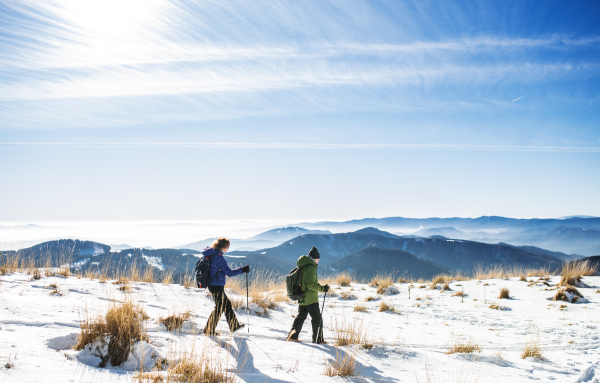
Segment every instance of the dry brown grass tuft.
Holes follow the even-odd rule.
[[[159,321],[161,323],[168,329],[166,330],[173,331],[178,330],[182,326],[185,321],[189,320],[191,314],[189,311],[184,313],[174,314],[164,318],[160,318]]]
[[[163,275],[163,277],[161,283],[168,285],[173,283],[173,271],[171,270],[167,272]]]
[[[353,311],[358,312],[367,312],[367,309],[365,305],[361,304],[357,304],[356,306],[355,304]]]
[[[129,284],[124,284],[126,285],[121,285],[118,289],[118,290],[123,292],[131,290],[131,288]]]
[[[38,268],[33,268],[31,271],[31,276],[32,274],[31,280],[38,280],[42,278],[42,274],[40,269]]]
[[[461,353],[475,353],[473,352],[481,353],[481,347],[476,343],[470,340],[465,342],[456,341],[448,347],[446,354]]]
[[[379,274],[372,278],[372,279],[369,284],[369,286],[374,287],[378,287],[378,291],[384,289],[393,285],[393,279],[391,275],[379,275]]]
[[[144,273],[141,278],[141,281],[148,283],[154,283],[155,281],[154,267],[149,266],[145,269]]]
[[[275,309],[277,307],[277,303],[268,298],[264,298],[255,297],[251,298],[251,302],[255,304],[265,311]]]
[[[341,299],[346,300],[351,300],[356,299],[356,296],[351,293],[347,291],[340,293],[340,295]]]
[[[394,307],[383,301],[380,304],[378,311],[381,312],[391,311],[395,311]]]
[[[353,279],[350,273],[346,272],[344,272],[339,274],[335,277],[334,282],[339,284],[339,285],[343,287],[349,287],[352,281],[353,283]]]
[[[113,304],[109,308],[105,316],[87,317],[80,324],[81,331],[74,349],[81,350],[88,345],[97,341],[105,342],[108,336],[110,338],[107,354],[99,365],[99,367],[105,367],[109,361],[113,367],[120,365],[127,360],[130,350],[134,343],[138,341],[147,340],[146,330],[143,325],[145,314],[143,308],[131,302],[126,302],[120,305]]]
[[[400,277],[397,281],[397,283],[410,283],[410,280]]]
[[[431,290],[437,290],[437,284],[435,281],[431,283],[428,289]]]
[[[231,303],[234,310],[237,310],[241,308],[245,308],[245,300],[241,298],[235,299],[237,298],[230,298]]]
[[[324,375],[331,377],[340,376],[338,377],[345,378],[360,375],[360,371],[358,369],[358,364],[354,356],[350,353],[342,353],[336,349],[335,354],[333,361],[327,361],[325,368]]]
[[[273,293],[270,294],[271,300],[275,302],[279,302],[286,303],[290,302],[290,300],[287,294],[287,290],[278,290]]]
[[[364,299],[366,300],[364,301],[368,302],[373,301],[378,299],[379,298],[372,296],[370,296]]]
[[[193,353],[185,355],[181,358],[171,367],[167,370],[167,381],[172,382],[197,383],[233,383],[238,380],[234,372],[228,371],[227,366],[219,360],[212,357],[209,352],[204,352],[200,355],[196,357]]]
[[[337,346],[345,346],[357,344],[363,344],[370,343],[368,339],[368,329],[364,325],[362,320],[357,320],[353,318],[349,319],[344,316],[335,316],[333,325],[335,344]]]
[[[491,304],[490,304],[489,308],[491,309],[500,310],[500,307],[502,307],[497,304],[493,303]]]
[[[580,298],[583,298],[583,296],[575,287],[568,285],[567,286],[558,290],[552,299],[554,301],[562,301],[574,303],[575,302]],[[564,293],[569,293],[573,295],[574,295],[573,301],[569,301],[568,296]]]
[[[443,275],[439,275],[432,279],[432,284],[444,284],[446,281],[446,277]]]
[[[498,299],[510,299],[509,290],[508,288],[504,287],[502,287],[499,294]]]
[[[560,286],[564,286],[569,285],[578,286],[581,282],[581,276],[591,276],[595,275],[597,270],[595,265],[592,264],[587,261],[577,261],[573,262],[565,263],[562,268],[561,275],[561,280],[559,284]]]
[[[526,342],[523,350],[521,354],[522,359],[526,359],[528,357],[533,357],[541,361],[545,360],[544,359],[542,350],[538,338],[536,337],[531,340]]]
[[[61,275],[65,277],[66,278],[70,276],[71,274],[69,265],[63,265],[63,266],[59,268],[59,269],[56,273],[57,275]]]
[[[523,275],[521,275],[519,279],[519,281],[527,282],[527,280],[525,276]]]
[[[459,291],[455,292],[453,295],[452,293],[452,297],[457,296],[463,297],[467,295],[462,291]]]

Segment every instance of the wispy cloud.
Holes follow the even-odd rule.
[[[511,101],[511,103],[515,103],[514,102],[519,100],[523,98],[524,97],[526,96],[524,95],[522,96],[521,96]]]
[[[325,3],[296,4],[272,2],[261,6],[241,1],[192,3],[158,0],[124,2],[111,0],[82,2],[75,0],[37,1],[8,1],[0,7],[4,34],[0,35],[0,102],[4,104],[0,111],[5,128],[107,126],[116,127],[150,121],[195,120],[286,113],[308,110],[380,109],[393,108],[400,109],[462,108],[502,106],[502,97],[491,92],[522,84],[536,85],[568,78],[585,80],[598,74],[600,66],[596,61],[566,60],[537,60],[540,50],[558,52],[597,49],[600,45],[600,36],[576,38],[557,34],[529,38],[486,35],[455,38],[405,38],[398,42],[388,42],[381,38],[363,39],[352,31],[366,19],[378,17],[373,8],[365,5],[338,9],[347,19],[335,19]],[[287,30],[294,38],[282,38],[281,30]],[[311,34],[319,38],[305,38]]]
[[[462,151],[489,151],[520,152],[577,152],[600,153],[600,147],[572,146],[546,146],[524,145],[497,145],[475,144],[399,144],[378,143],[358,144],[328,143],[313,143],[241,142],[103,142],[93,142],[89,143],[83,142],[0,142],[0,147],[54,147],[110,149],[120,148],[124,149],[185,148],[210,149],[285,149],[308,150],[439,150]]]

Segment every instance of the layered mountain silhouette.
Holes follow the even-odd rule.
[[[312,246],[317,247],[321,255],[321,264],[326,265],[335,262],[341,258],[371,246],[376,246],[382,249],[399,249],[422,259],[462,272],[471,272],[476,265],[486,266],[495,265],[520,265],[528,267],[555,267],[563,262],[557,257],[545,254],[541,251],[535,253],[513,246],[501,244],[487,244],[470,241],[434,238],[413,238],[396,236],[392,237],[368,233],[354,232],[347,233],[320,235],[310,234],[295,238],[276,247],[252,252],[242,252],[247,255],[267,255],[280,259],[295,261],[301,254],[307,254]]]
[[[448,274],[452,272],[450,269],[432,262],[420,259],[413,255],[404,251],[397,249],[381,249],[375,246],[371,246],[352,254],[348,255],[328,264],[325,268],[334,272],[347,271],[360,280],[366,280],[378,274],[386,275],[393,274],[394,277],[407,277],[429,279],[441,274]]]
[[[577,227],[561,226],[548,232],[541,234],[527,235],[511,238],[510,243],[523,244],[528,244],[558,251],[569,252],[586,255],[600,254],[600,230],[586,229]]]

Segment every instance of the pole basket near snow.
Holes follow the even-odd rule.
[[[248,334],[249,332],[249,298],[248,277],[248,273],[246,273],[246,281],[247,299],[247,304],[246,308],[247,314],[247,318]]]

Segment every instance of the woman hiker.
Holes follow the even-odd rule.
[[[313,247],[307,256],[303,255],[297,260],[297,267],[302,268],[301,287],[306,296],[298,301],[299,305],[298,314],[295,319],[287,339],[287,341],[300,342],[298,338],[304,322],[309,313],[311,317],[312,331],[312,343],[326,344],[323,338],[322,325],[322,318],[318,301],[318,291],[329,292],[329,285],[320,285],[318,282],[317,271],[320,255],[317,249]]]
[[[211,246],[206,248],[202,253],[202,255],[211,259],[211,266],[209,272],[209,283],[208,288],[212,296],[215,303],[215,307],[208,320],[203,333],[207,335],[214,335],[216,327],[224,311],[231,332],[235,332],[246,326],[239,323],[233,309],[230,301],[225,293],[224,289],[226,282],[226,276],[232,277],[237,276],[243,273],[249,273],[250,268],[248,265],[234,270],[230,269],[223,255],[227,252],[230,246],[230,241],[226,238],[222,237],[217,239]]]

